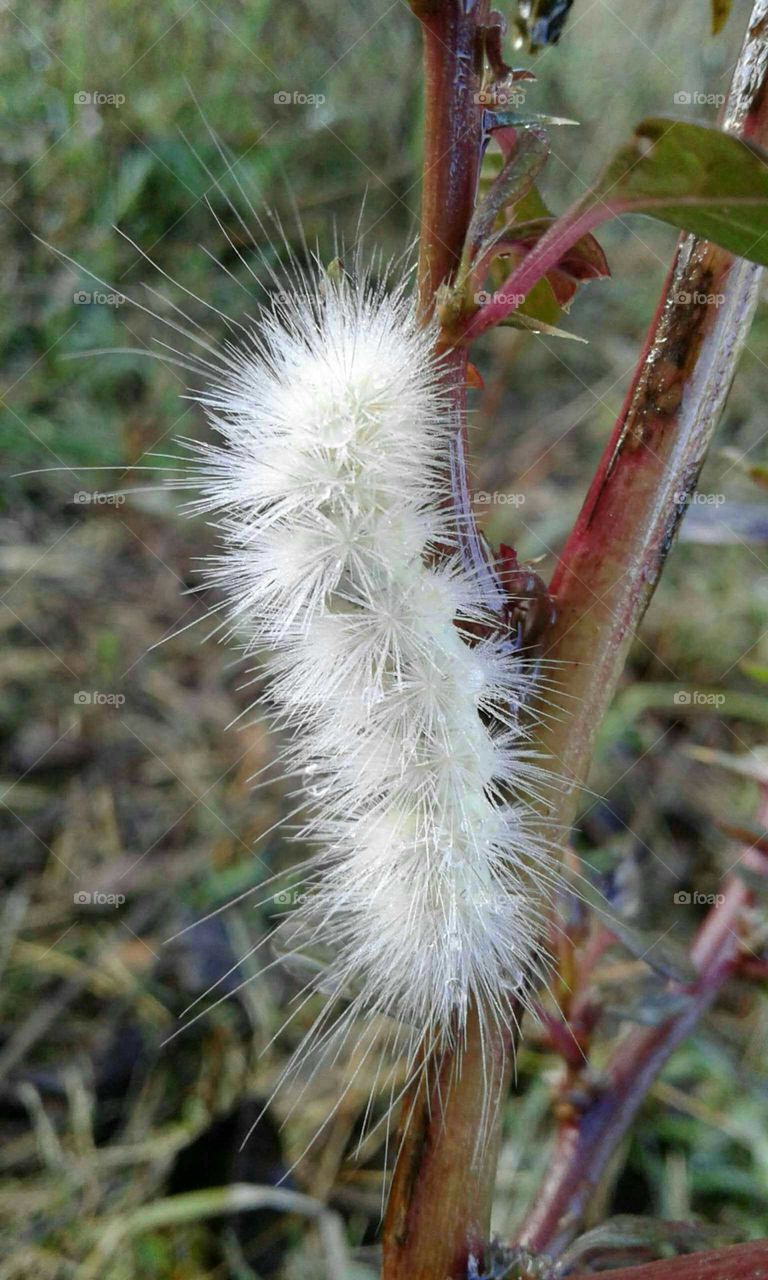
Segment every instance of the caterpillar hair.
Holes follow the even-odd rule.
[[[218,439],[214,445],[193,444],[197,497],[189,507],[212,518],[220,545],[205,574],[223,600],[230,632],[246,652],[263,655],[272,720],[290,735],[288,769],[300,778],[308,812],[298,837],[312,845],[303,900],[280,930],[280,946],[290,954],[321,946],[327,961],[302,994],[323,991],[326,1006],[302,1042],[288,1072],[312,1053],[317,1072],[354,1028],[361,1042],[383,1016],[411,1074],[432,1050],[462,1044],[471,1007],[487,1022],[508,1023],[545,966],[540,947],[545,898],[556,879],[542,827],[543,774],[531,745],[530,693],[537,683],[537,664],[522,651],[518,634],[499,624],[498,601],[476,556],[468,553],[471,516],[456,499],[455,450],[459,426],[432,327],[421,327],[404,283],[389,289],[364,271],[326,273],[318,267],[267,308],[259,324],[221,352],[221,372],[199,397]]]

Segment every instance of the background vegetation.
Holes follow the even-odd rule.
[[[144,490],[179,436],[204,435],[200,412],[184,398],[188,375],[143,354],[168,332],[137,308],[97,300],[122,290],[171,319],[181,306],[216,344],[228,336],[225,321],[200,301],[236,318],[254,310],[287,248],[303,256],[303,240],[330,259],[337,236],[353,244],[361,227],[364,247],[398,254],[417,234],[421,69],[416,26],[405,3],[373,4],[113,0],[100,7],[32,2],[2,15],[3,200],[2,433],[8,468],[2,504],[2,877],[0,1045],[0,1277],[152,1278],[334,1275],[338,1220],[263,1210],[211,1218],[214,1196],[193,1220],[158,1227],[140,1214],[176,1192],[246,1183],[274,1185],[297,1160],[287,1184],[341,1215],[349,1276],[371,1275],[382,1192],[383,1134],[367,1139],[353,1162],[370,1081],[364,1069],[316,1145],[304,1152],[355,1064],[313,1083],[293,1111],[289,1094],[270,1107],[242,1152],[239,1145],[267,1099],[311,1011],[281,1030],[294,983],[279,969],[240,988],[257,961],[242,960],[283,909],[268,890],[168,941],[297,856],[276,822],[293,808],[288,785],[250,786],[276,749],[258,714],[241,716],[255,696],[229,652],[217,644],[193,567],[213,546],[205,523],[184,519],[172,494]],[[768,317],[762,304],[701,491],[716,498],[690,511],[604,731],[578,838],[585,860],[651,945],[682,946],[703,909],[674,895],[713,892],[737,849],[725,826],[752,822],[768,705],[768,523],[765,496]],[[477,352],[486,387],[475,395],[474,465],[486,529],[549,574],[618,409],[675,242],[672,230],[636,218],[602,233],[614,278],[585,290],[562,325],[588,344],[499,330]],[[753,989],[736,985],[664,1074],[594,1211],[696,1217],[737,1238],[768,1234],[768,1103],[764,1065],[768,1005]],[[710,38],[706,0],[577,0],[562,45],[535,56],[529,106],[582,122],[557,133],[544,187],[551,207],[563,208],[644,113],[714,120],[750,7],[738,1],[722,34]],[[553,1058],[532,1025],[525,1040],[502,1158],[495,1225],[502,1238],[520,1217],[544,1164]],[[615,1021],[655,1016],[645,965],[616,949],[600,970]],[[224,1001],[171,1042],[183,1011],[231,968]],[[78,901],[80,894],[123,895],[121,906]],[[137,490],[122,504],[92,498],[128,487]],[[766,937],[755,920],[754,954],[763,956]],[[68,267],[40,239],[82,264]]]

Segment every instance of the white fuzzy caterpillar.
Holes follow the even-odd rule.
[[[458,427],[434,349],[434,334],[421,328],[405,292],[318,274],[276,307],[242,346],[226,348],[221,379],[199,398],[223,443],[196,447],[200,496],[192,507],[215,515],[222,547],[207,576],[224,597],[229,620],[248,652],[269,650],[266,667],[276,723],[292,730],[289,765],[302,778],[311,813],[300,835],[315,846],[306,896],[288,926],[293,945],[321,944],[331,959],[316,984],[330,997],[356,992],[340,1022],[344,1031],[361,1015],[386,1014],[402,1029],[413,1062],[417,1047],[460,1043],[473,1003],[488,1017],[507,1023],[531,976],[542,970],[536,951],[542,922],[541,897],[553,877],[534,804],[539,772],[529,747],[523,704],[533,670],[491,614],[481,573],[464,552],[467,515],[457,512],[451,490],[451,449]],[[331,1053],[333,1020],[327,1010],[309,1036]]]

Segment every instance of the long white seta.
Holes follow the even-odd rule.
[[[309,979],[306,994],[321,989],[327,1003],[297,1052],[321,1065],[338,1053],[339,1040],[385,1019],[412,1072],[433,1051],[462,1047],[471,1007],[480,1011],[481,1026],[508,1024],[545,966],[540,941],[546,896],[555,876],[542,829],[541,770],[531,745],[530,695],[537,667],[491,609],[477,558],[466,555],[468,512],[458,510],[452,487],[451,452],[459,429],[431,329],[421,327],[404,287],[389,290],[366,276],[327,275],[319,270],[266,310],[258,328],[220,354],[220,376],[199,396],[219,441],[195,446],[198,497],[191,507],[212,517],[221,546],[206,572],[245,651],[264,655],[268,704],[277,727],[290,731],[289,770],[300,778],[307,812],[298,837],[312,844],[303,899],[282,931],[284,949],[321,949],[326,963]]]

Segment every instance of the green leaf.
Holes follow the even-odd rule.
[[[550,125],[563,126],[579,126],[579,121],[569,117],[554,116],[540,113],[522,112],[511,110],[491,108],[489,112],[489,126],[490,130],[512,128],[519,129],[530,127],[543,129]]]
[[[638,124],[633,140],[619,150],[589,193],[580,201],[578,210],[581,217],[592,208],[596,215],[593,226],[607,217],[641,212],[718,244],[734,254],[768,266],[768,154],[763,149],[711,127],[662,118],[650,118]]]
[[[578,333],[568,333],[566,329],[557,329],[556,325],[548,324],[546,320],[541,320],[539,315],[526,315],[523,307],[518,307],[507,319],[499,322],[505,329],[526,329],[530,333],[543,333],[548,334],[550,338],[570,338],[571,342],[586,342],[586,338],[580,338]]]
[[[545,134],[525,128],[517,135],[514,152],[504,164],[475,210],[467,234],[466,242],[470,257],[486,252],[490,242],[499,235],[498,230],[494,233],[494,227],[505,206],[518,203],[530,190],[538,174],[545,164],[549,154],[549,144]]]
[[[554,294],[549,277],[545,277],[537,283],[527,295],[523,303],[508,317],[505,323],[514,322],[517,316],[521,322],[520,327],[534,328],[530,321],[539,321],[543,327],[554,326],[560,314],[561,307]],[[503,276],[499,283],[503,283]]]
[[[739,664],[739,669],[752,679],[762,684],[768,684],[768,666],[760,664],[756,664],[744,661]]]

